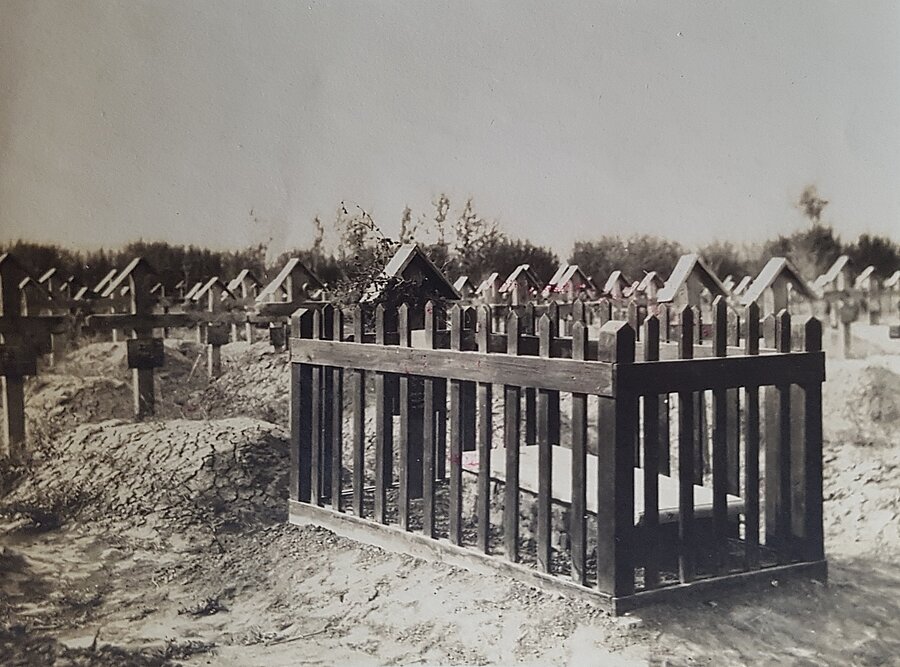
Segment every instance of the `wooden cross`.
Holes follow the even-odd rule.
[[[209,378],[215,378],[221,376],[221,346],[229,342],[229,324],[227,320],[235,317],[225,312],[226,306],[224,299],[234,300],[230,290],[218,277],[208,280],[194,296],[195,303],[206,303],[206,310],[202,315],[209,319],[198,321],[198,342],[207,344],[207,369]]]
[[[189,314],[179,313],[153,314],[157,299],[151,291],[154,284],[155,270],[143,258],[136,258],[114,281],[112,287],[114,292],[127,285],[130,298],[130,313],[90,315],[86,324],[94,329],[109,330],[121,329],[133,331],[133,337],[127,340],[127,352],[128,366],[132,369],[133,381],[134,413],[137,420],[155,414],[154,380],[153,370],[164,365],[164,353],[163,338],[153,337],[154,328],[184,327],[193,325],[196,318]]]
[[[4,421],[3,440],[0,444],[0,456],[20,458],[25,440],[24,379],[37,374],[37,356],[51,351],[51,334],[65,329],[65,316],[32,316],[23,310],[23,300],[19,285],[31,278],[27,270],[10,254],[2,254],[0,258],[0,335],[3,341],[0,345],[0,371],[3,377]]]
[[[309,300],[311,293],[323,289],[323,285],[313,273],[296,258],[291,258],[279,274],[255,298],[254,312],[247,317],[250,324],[268,324],[270,342],[276,352],[283,351],[286,347],[289,330],[286,324],[291,315],[299,308],[305,307],[312,308],[322,307],[325,303]],[[278,300],[283,293],[285,300]]]
[[[243,269],[227,286],[229,291],[235,296],[236,302],[244,306],[248,306],[254,303],[260,291],[262,284],[249,269]],[[248,320],[244,323],[246,341],[251,345],[254,341],[254,333],[255,327],[253,323]],[[234,340],[238,340],[238,323],[232,324],[232,335]]]

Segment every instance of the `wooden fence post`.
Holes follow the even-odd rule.
[[[292,362],[291,369],[290,407],[291,433],[291,452],[290,487],[289,494],[292,499],[307,503],[311,501],[310,490],[312,468],[311,463],[312,433],[312,400],[310,392],[312,383],[312,365]],[[312,338],[313,324],[313,312],[307,309],[300,309],[292,316],[294,337],[306,339]]]
[[[638,418],[637,397],[616,386],[614,398],[601,398],[598,462],[597,565],[597,588],[616,597],[628,596],[634,592],[633,537],[634,533],[634,473],[633,469],[634,443]],[[635,359],[635,334],[626,322],[610,321],[601,328],[598,350],[599,360],[617,364],[633,364]]]
[[[803,557],[810,561],[820,560],[824,558],[823,506],[822,415],[822,384],[816,382],[802,387],[805,396],[804,463],[804,542]],[[820,352],[822,348],[822,323],[814,317],[810,317],[805,324],[805,351],[810,352]]]

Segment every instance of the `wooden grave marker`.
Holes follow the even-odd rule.
[[[729,293],[727,289],[698,254],[686,254],[681,256],[663,288],[656,294],[659,304],[672,304],[679,315],[678,334],[666,332],[664,337],[679,339],[684,344],[680,329],[682,325],[680,319],[686,308],[692,309],[694,313],[692,324],[694,343],[699,343],[705,338],[711,338],[713,321],[706,325],[702,322],[702,308],[706,292],[713,300],[720,296],[727,299]],[[704,474],[710,474],[711,450],[710,435],[707,428],[706,401],[704,392],[695,392],[692,397],[693,407],[692,427],[694,431],[694,441],[697,445],[694,451],[693,472],[697,484],[702,486]],[[688,394],[678,394],[679,404]],[[671,328],[671,321],[666,327]],[[729,400],[736,400],[733,395]]]
[[[255,300],[254,311],[247,319],[251,324],[268,324],[270,343],[277,352],[285,351],[288,337],[287,323],[289,318],[297,309],[305,307],[321,307],[324,302],[312,300],[320,297],[326,286],[315,275],[299,258],[291,258],[273,280],[260,291]]]
[[[136,258],[117,276],[111,285],[113,291],[126,290],[130,298],[130,313],[95,314],[88,317],[87,326],[95,329],[106,330],[112,329],[131,330],[134,336],[127,341],[128,365],[132,370],[133,382],[134,414],[138,420],[155,414],[154,369],[164,365],[164,354],[163,339],[154,337],[154,329],[192,326],[196,317],[186,313],[153,313],[158,298],[150,292],[155,282],[156,271],[142,258]]]
[[[573,301],[580,296],[590,298],[596,295],[597,290],[590,277],[585,274],[578,266],[562,263],[541,294],[546,298],[551,298],[555,300],[562,299],[568,301]]]
[[[522,306],[534,300],[543,290],[543,285],[540,280],[531,269],[529,264],[520,264],[507,278],[500,289],[500,293],[508,296],[508,301],[511,306]]]
[[[476,293],[477,288],[467,275],[462,275],[452,284],[463,300],[470,300],[474,298]]]
[[[28,280],[33,280],[23,265],[7,252],[0,256],[0,334],[2,338],[0,345],[0,369],[2,373],[4,415],[3,438],[0,448],[0,457],[20,458],[26,437],[24,402],[24,378],[37,374],[37,355],[50,351],[52,332],[64,330],[65,317],[58,315],[31,315],[23,307],[23,297],[19,285]]]
[[[207,346],[207,370],[209,378],[218,378],[221,374],[221,346],[230,342],[230,327],[228,322],[217,316],[226,312],[228,301],[234,302],[234,296],[230,291],[225,283],[216,276],[208,280],[194,295],[193,302],[202,306],[205,302],[205,311],[198,311],[199,320],[197,326],[199,342]],[[201,319],[208,313],[209,320]]]
[[[790,310],[791,294],[804,298],[810,303],[818,297],[815,292],[789,260],[783,257],[772,257],[745,291],[741,298],[741,305],[746,306],[752,303],[759,303],[762,315],[776,314],[783,310]]]
[[[263,287],[262,283],[250,269],[243,269],[227,285],[228,290],[234,297],[237,303],[246,307],[252,305]],[[248,344],[254,343],[254,334],[255,326],[249,320],[244,323],[244,335]],[[238,335],[239,323],[235,322],[232,326],[232,335],[234,340],[238,340]]]

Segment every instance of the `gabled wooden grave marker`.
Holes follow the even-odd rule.
[[[7,252],[0,256],[0,333],[2,340],[0,347],[0,371],[3,377],[3,395],[4,415],[3,440],[0,444],[0,456],[20,458],[26,435],[24,403],[24,378],[37,374],[37,357],[39,353],[49,351],[52,332],[64,325],[65,317],[57,315],[30,315],[23,311],[23,300],[19,285],[31,277],[22,264]]]
[[[534,300],[543,291],[543,286],[541,282],[531,269],[529,264],[520,264],[507,278],[500,289],[501,294],[508,296],[510,306],[522,306]]]
[[[400,345],[410,347],[430,347],[430,333],[426,330],[429,316],[433,327],[435,304],[430,300],[459,301],[461,296],[446,277],[416,244],[405,244],[400,247],[381,273],[379,280],[368,288],[360,302],[364,304],[377,302],[382,295],[382,291],[392,280],[399,279],[415,285],[414,291],[417,302],[413,307],[407,303],[401,304],[398,313],[397,331],[400,335]],[[405,388],[393,380],[386,382],[385,390],[395,397],[393,413],[400,414],[401,409],[406,411],[409,428],[404,440],[406,448],[405,452],[417,473],[407,480],[412,497],[420,498],[422,494],[421,466],[425,423],[424,399],[425,385],[421,377],[410,381]],[[445,405],[446,383],[437,381],[432,388],[438,405]],[[385,312],[380,302],[376,308],[376,314]],[[465,401],[474,400],[474,395],[467,394]],[[440,409],[441,419],[445,416],[446,407]],[[381,326],[391,325],[382,321]]]
[[[811,302],[817,298],[816,294],[789,260],[783,257],[772,257],[742,296],[741,304],[745,306],[751,303],[760,303],[760,310],[763,315],[776,314],[783,310],[790,310],[790,294],[795,294]]]
[[[255,313],[248,319],[252,323],[268,323],[270,343],[276,351],[284,351],[288,336],[286,322],[292,313],[319,295],[326,287],[299,258],[291,258],[277,275],[257,296],[255,302]]]
[[[574,265],[563,263],[545,287],[542,293],[545,298],[563,299],[567,301],[573,301],[580,296],[591,297],[595,295],[597,291],[590,277],[585,274],[578,265]]]
[[[262,283],[250,269],[244,269],[239,272],[237,276],[228,283],[227,288],[238,304],[245,306],[252,305],[263,287]],[[246,342],[251,345],[254,341],[254,325],[248,320],[244,325]],[[236,321],[232,326],[232,336],[234,340],[238,340],[238,331],[239,325]]]
[[[488,305],[499,305],[503,299],[501,291],[503,281],[498,272],[491,272],[479,285],[476,291],[476,296],[480,298],[482,302]]]
[[[64,304],[57,300],[56,296],[46,288],[50,286],[47,282],[41,283],[29,276],[21,280],[19,284],[19,289],[21,297],[21,314],[28,316],[50,316],[55,315],[64,316],[67,310]],[[49,334],[49,340],[40,340],[37,347],[39,355],[50,355],[50,361],[51,365],[61,361],[67,352],[68,344],[68,330],[64,325],[65,319],[60,319],[60,325],[53,328]]]
[[[218,378],[221,374],[221,346],[229,342],[229,323],[216,316],[226,311],[227,301],[234,302],[234,296],[223,281],[216,277],[207,281],[201,289],[196,292],[193,298],[194,302],[201,305],[205,304],[205,312],[211,315],[210,321],[198,321],[198,341],[207,345],[207,369],[209,378]]]
[[[151,290],[156,281],[156,272],[144,258],[136,258],[117,276],[112,285],[113,291],[126,289],[130,299],[130,313],[101,314],[88,316],[87,326],[96,329],[120,329],[133,331],[133,337],[127,340],[127,353],[128,367],[132,369],[133,381],[134,413],[138,420],[155,414],[154,369],[164,365],[164,349],[163,338],[153,336],[154,329],[190,326],[195,320],[194,316],[184,313],[153,314],[157,301]]]
[[[459,293],[461,298],[465,300],[470,300],[476,295],[476,287],[467,275],[462,275],[453,283],[454,289]]]
[[[704,292],[708,292],[714,304],[717,297],[727,298],[729,292],[700,256],[692,253],[681,256],[663,288],[657,294],[658,302],[664,307],[674,305],[677,312],[683,313],[686,306],[694,312],[692,325],[694,333],[694,342],[699,343],[702,339],[712,337],[703,335],[702,310]],[[707,433],[706,402],[704,392],[693,393],[694,429],[695,457],[693,468],[697,484],[703,485],[703,476],[710,471],[711,443]],[[733,391],[728,403],[733,403],[740,398]],[[669,339],[672,334],[666,331],[664,339]],[[712,333],[712,326],[708,326],[707,332]],[[722,308],[722,301],[718,301],[718,308]],[[729,427],[728,432],[733,434],[734,429]],[[679,401],[683,398],[680,394]],[[679,321],[679,333],[681,325]]]
[[[854,282],[854,289],[861,294],[864,295],[866,308],[869,318],[869,324],[876,325],[880,323],[881,307],[881,285],[875,273],[875,267],[872,264],[861,271]]]

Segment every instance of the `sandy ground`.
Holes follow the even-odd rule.
[[[900,348],[874,327],[859,329],[856,359],[829,358],[825,396],[827,549],[830,563],[830,582],[778,581],[713,599],[701,597],[612,619],[591,605],[543,593],[501,576],[484,576],[351,542],[320,529],[285,526],[287,367],[285,355],[273,355],[264,344],[231,344],[224,349],[225,375],[212,382],[205,377],[196,344],[170,343],[166,371],[160,374],[161,418],[140,425],[129,422],[130,390],[122,346],[96,342],[73,353],[67,362],[29,382],[27,399],[34,457],[27,470],[5,467],[0,482],[0,665],[169,665],[418,664],[725,665],[729,664],[900,665],[900,533],[900,440]]]

